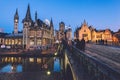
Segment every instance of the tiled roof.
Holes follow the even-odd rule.
[[[23,37],[23,33],[18,33],[20,34],[9,34],[4,37]]]

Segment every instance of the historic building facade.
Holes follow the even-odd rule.
[[[118,31],[113,34],[113,43],[116,45],[120,45],[120,28]]]
[[[52,19],[51,18],[50,25],[45,24],[43,21],[37,18],[37,11],[35,14],[35,21],[32,20],[30,11],[30,7],[29,4],[27,10],[26,15],[22,22],[23,24],[23,45],[27,48],[29,48],[31,46],[42,46],[51,45],[53,43],[54,39],[54,28]]]
[[[14,16],[14,29],[13,33],[5,35],[4,37],[4,41],[3,44],[7,45],[5,46],[17,47],[22,48],[23,44],[23,40],[22,39],[23,35],[22,32],[19,32],[18,29],[19,18],[18,11],[17,8]]]
[[[88,25],[85,20],[84,20],[83,24],[79,27],[78,27],[74,33],[74,39],[79,39],[80,41],[83,37],[87,43],[87,41],[95,42],[101,40],[108,41],[106,42],[112,43],[113,41],[113,33],[114,35],[113,31],[112,31],[109,29],[101,30],[97,30],[91,26],[88,26]]]
[[[50,45],[54,43],[54,28],[52,19],[51,17],[50,25],[47,24],[41,20],[37,18],[37,11],[35,14],[35,21],[32,20],[30,11],[30,7],[28,4],[28,6],[25,18],[22,20],[23,26],[23,31],[21,32],[18,31],[18,27],[19,19],[18,10],[16,10],[14,17],[14,28],[13,33],[9,34],[4,34],[4,36],[1,32],[0,41],[1,41],[0,44],[3,44],[7,46],[12,46],[12,47],[17,45],[18,46],[22,46],[22,47],[27,49],[31,47],[31,46],[33,47],[42,46],[46,46]]]
[[[64,39],[68,41],[71,41],[72,39],[72,29],[70,27],[66,29],[65,28],[65,23],[64,22],[60,22],[59,25],[59,30],[56,30],[55,33],[56,33],[55,38],[56,41],[61,42],[62,39]]]

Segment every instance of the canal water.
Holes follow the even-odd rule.
[[[33,62],[31,62],[35,59],[30,59],[32,58],[29,59],[22,63],[12,63],[10,62],[3,64],[0,65],[0,72],[7,72],[5,73],[9,72],[7,73],[12,72],[20,72],[31,71],[35,71],[33,70],[37,71],[38,70],[39,71],[43,69],[40,69],[45,67],[46,68],[42,70],[44,70],[50,68],[50,70],[53,70],[55,72],[60,72],[61,68],[60,70],[60,62],[59,58],[53,58],[51,62],[49,61],[52,59],[46,60],[48,59],[44,60],[44,61],[43,65],[44,64],[42,67],[41,63]],[[53,65],[54,66],[51,65],[52,63]],[[46,66],[47,67],[44,66],[45,64]],[[48,62],[50,63],[47,63]]]
[[[60,72],[61,68],[60,70],[60,60],[57,58],[55,58],[54,61],[54,72]]]
[[[23,72],[23,68],[26,67],[19,63],[15,64],[10,63],[12,64],[8,63],[6,64],[0,68],[0,72],[7,72],[5,73],[9,72],[7,73],[12,72]],[[61,68],[60,70],[60,62],[59,58],[54,58],[53,71],[56,72],[60,72]],[[32,62],[31,65],[29,64],[27,65],[33,66],[35,69],[35,66],[32,65]],[[37,66],[39,66],[39,64],[34,64],[37,65],[36,67],[39,68]]]
[[[18,60],[17,59],[12,57],[11,60],[9,57],[8,59],[6,58],[1,59],[0,62],[0,80],[53,80],[57,77],[54,76],[56,76],[56,72],[58,73],[57,78],[59,77],[60,78],[55,80],[61,80],[61,75],[60,62],[59,58],[25,58],[27,59],[23,58],[25,59],[22,58]],[[49,73],[48,75],[48,71],[50,71]],[[19,62],[16,62],[17,61]]]
[[[18,64],[18,65],[7,64],[7,65],[1,68],[0,71],[1,72],[7,72],[5,73],[10,72],[22,72],[22,65]]]

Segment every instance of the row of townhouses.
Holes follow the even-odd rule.
[[[88,42],[90,41],[91,42],[98,42],[96,41],[103,40],[109,42],[107,43],[112,43],[116,44],[120,43],[120,30],[116,31],[118,32],[113,32],[112,30],[108,29],[102,30],[98,30],[93,27],[94,26],[90,26],[86,23],[85,19],[84,21],[79,28],[78,26],[74,33],[74,39],[79,39],[80,41],[83,37],[87,43]]]

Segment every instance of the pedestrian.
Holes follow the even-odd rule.
[[[107,45],[107,40],[105,40],[105,44]]]
[[[97,39],[96,41],[96,45],[98,43]]]
[[[80,44],[79,46],[79,39],[76,39],[76,48],[79,48]]]
[[[82,38],[81,43],[81,50],[84,51],[85,51],[85,42],[84,38]]]

